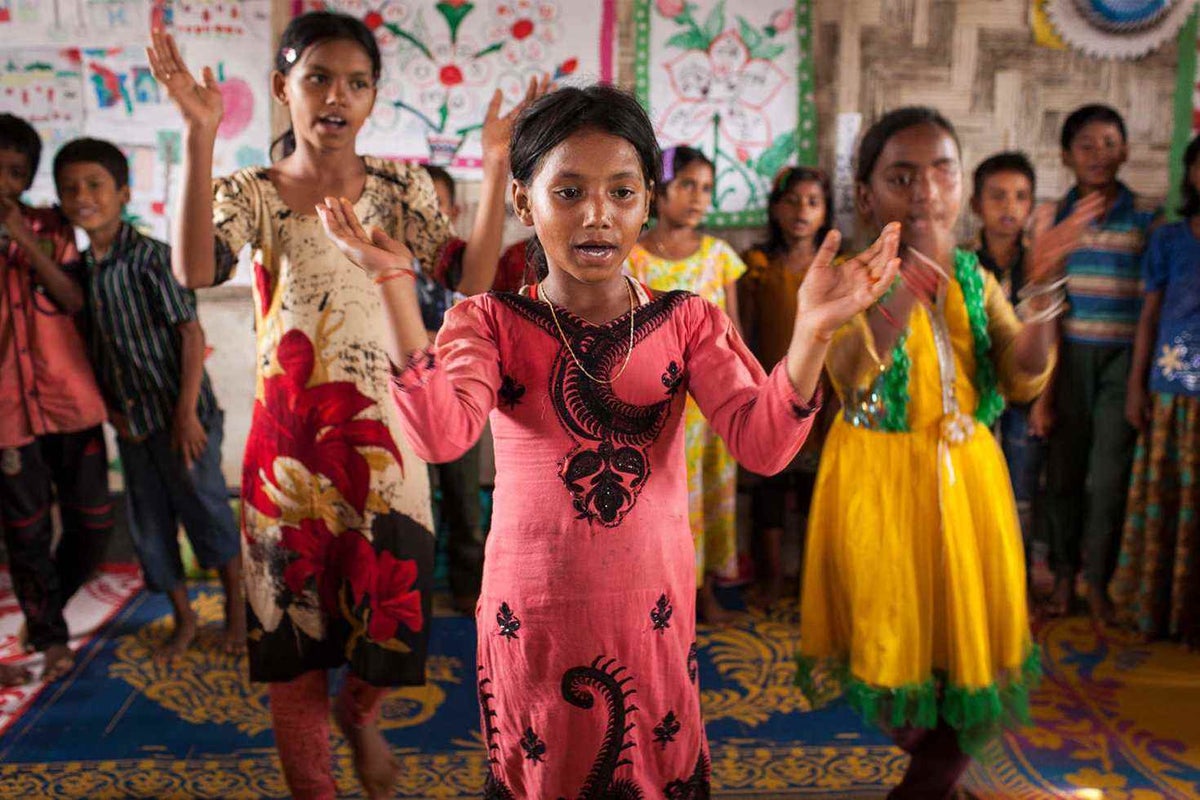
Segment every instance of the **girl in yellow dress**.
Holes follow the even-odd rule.
[[[861,216],[876,229],[896,220],[902,223],[902,276],[883,299],[836,332],[825,364],[845,409],[826,439],[810,517],[802,594],[798,685],[816,702],[844,689],[850,703],[868,722],[882,726],[913,759],[891,798],[948,798],[974,751],[1006,721],[1028,719],[1028,691],[1039,665],[1027,618],[1022,540],[1004,458],[989,429],[1006,402],[1036,397],[1053,366],[1054,318],[1063,311],[1062,288],[1045,270],[1031,271],[1021,322],[993,277],[980,267],[974,254],[955,248],[955,225],[962,203],[962,156],[953,126],[931,108],[904,108],[885,115],[866,132],[858,155],[856,200]]]
[[[655,291],[688,290],[723,309],[739,335],[736,284],[747,268],[733,248],[724,241],[701,233],[699,229],[711,205],[714,177],[713,163],[701,152],[689,147],[672,147],[662,151],[662,180],[654,200],[655,227],[642,236],[627,259],[630,272],[635,278]],[[694,402],[689,400],[685,409],[685,445],[688,468],[689,514],[695,544],[699,619],[713,624],[727,621],[731,615],[717,603],[713,588],[716,577],[731,578],[737,575],[736,508],[737,463]]]

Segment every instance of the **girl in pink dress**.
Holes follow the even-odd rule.
[[[519,291],[470,298],[449,311],[435,346],[428,346],[415,296],[409,250],[377,230],[363,231],[348,201],[329,198],[319,212],[332,240],[377,281],[391,324],[385,341],[395,365],[394,394],[406,436],[423,459],[452,460],[475,442],[490,414],[497,461],[495,505],[478,608],[478,690],[490,763],[485,798],[708,798],[709,759],[700,707],[694,627],[694,550],[689,525],[682,414],[686,395],[691,395],[741,463],[766,475],[787,466],[809,431],[826,344],[837,327],[880,297],[896,271],[897,230],[889,228],[870,250],[834,270],[837,233],[827,239],[798,295],[798,319],[788,356],[767,376],[719,308],[686,291],[654,293],[622,276],[622,265],[646,221],[659,159],[651,122],[633,97],[610,86],[561,89],[534,103],[515,124],[510,153],[515,212],[537,235],[530,245],[542,280]]]

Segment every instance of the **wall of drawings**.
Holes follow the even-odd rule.
[[[221,174],[248,165],[266,163],[270,136],[268,81],[272,48],[269,0],[0,0],[0,42],[21,42],[21,46],[0,47],[0,109],[26,118],[41,132],[45,146],[41,167],[28,199],[36,203],[53,202],[55,196],[51,172],[52,155],[63,142],[79,136],[94,136],[116,142],[130,157],[132,198],[128,211],[138,225],[165,239],[178,168],[181,124],[178,115],[150,74],[143,46],[152,23],[174,32],[186,60],[195,68],[210,64],[218,75],[226,109],[215,154],[214,173]]]

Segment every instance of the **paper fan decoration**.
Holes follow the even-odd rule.
[[[1047,0],[1046,11],[1056,31],[1070,46],[1098,58],[1133,59],[1139,58],[1156,49],[1177,34],[1196,5],[1196,0]]]

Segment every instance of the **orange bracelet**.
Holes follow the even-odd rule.
[[[394,269],[372,278],[375,284],[380,285],[396,278],[405,276],[415,278],[415,274],[414,270],[408,269]]]

